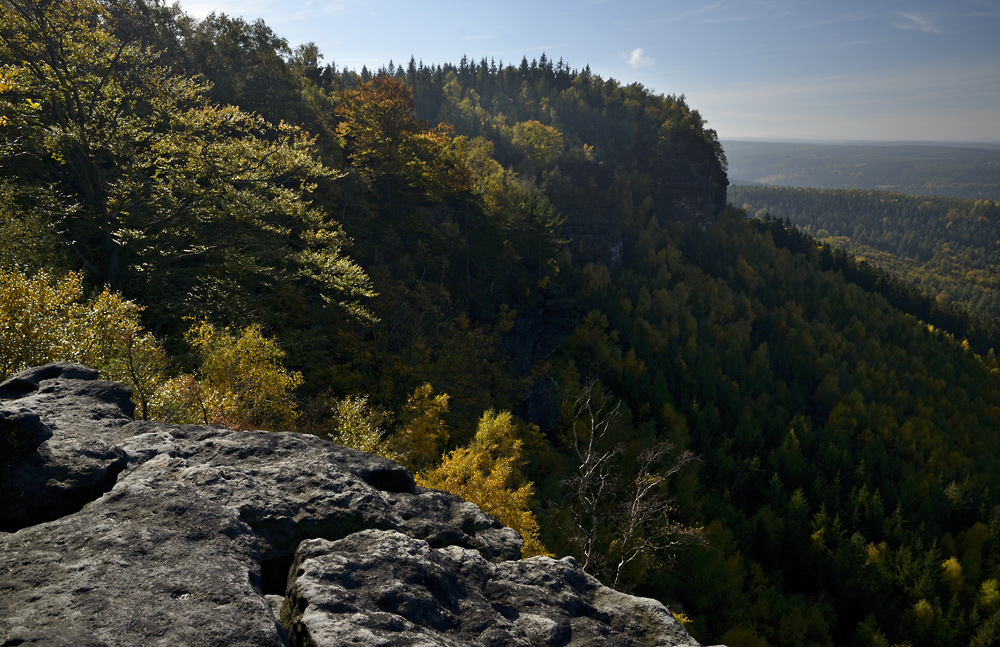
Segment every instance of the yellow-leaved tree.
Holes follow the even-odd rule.
[[[518,531],[524,539],[523,553],[525,557],[550,554],[538,538],[539,530],[537,519],[531,509],[531,503],[534,492],[533,484],[525,479],[522,470],[524,464],[523,443],[518,428],[509,412],[488,410],[480,419],[475,437],[469,446],[456,449],[447,455],[439,466],[416,476],[418,485],[450,492],[478,505],[482,510],[498,519],[501,523]]]
[[[203,322],[191,327],[186,337],[201,359],[198,375],[181,375],[169,381],[158,391],[153,414],[156,419],[171,422],[205,424],[218,424],[238,429],[288,429],[296,420],[298,413],[292,391],[302,383],[301,373],[286,370],[282,362],[285,354],[274,340],[265,338],[259,325],[253,324],[242,329],[237,336],[228,329],[220,329],[208,323]]]
[[[418,473],[428,470],[440,462],[443,448],[449,437],[449,431],[443,419],[448,410],[449,395],[445,394],[434,395],[432,387],[428,382],[419,387],[409,396],[402,416],[401,427],[394,440],[400,456],[399,460],[413,473]]]
[[[392,418],[391,414],[383,409],[371,406],[367,396],[348,396],[334,400],[331,408],[333,415],[330,428],[326,435],[335,443],[394,460],[399,458],[387,436],[387,428]]]
[[[85,298],[81,274],[71,272],[60,278],[43,271],[30,276],[22,271],[0,269],[0,379],[20,370],[54,361],[72,361],[86,364],[101,371],[105,378],[121,382],[132,388],[138,416],[148,419],[150,396],[165,379],[167,356],[157,339],[143,328],[140,320],[141,306],[108,289],[89,300]]]

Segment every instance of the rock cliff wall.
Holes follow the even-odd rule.
[[[179,426],[134,421],[127,389],[99,379],[95,370],[61,362],[23,372],[0,385],[0,645],[126,646],[169,645],[239,646],[246,645],[498,645],[698,645],[660,603],[610,590],[582,571],[573,559],[520,558],[521,538],[474,505],[446,493],[415,487],[411,474],[393,462],[297,433],[239,432],[217,427]]]

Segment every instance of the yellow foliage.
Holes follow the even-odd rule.
[[[913,605],[913,611],[914,615],[919,623],[923,625],[929,624],[933,620],[934,614],[933,606],[925,599],[921,599]]]
[[[1000,586],[996,579],[987,579],[981,583],[977,599],[977,605],[983,610],[984,615],[991,614],[1000,608]]]
[[[373,408],[369,405],[367,396],[355,396],[338,399],[332,407],[334,412],[333,429],[330,433],[330,438],[333,442],[369,453],[378,455],[398,461],[399,456],[391,447],[385,438],[386,433],[384,427],[389,422],[389,416],[386,412]]]
[[[680,612],[671,612],[673,616],[683,627],[688,628],[694,621],[689,617],[685,614]]]
[[[518,436],[510,412],[489,410],[480,420],[475,437],[468,447],[456,449],[446,456],[440,466],[416,477],[418,485],[451,492],[475,504],[505,525],[518,531],[524,539],[523,556],[550,555],[538,538],[539,528],[537,520],[530,509],[534,491],[532,483],[525,481],[520,471],[523,461],[522,450],[523,442]]]
[[[402,428],[397,438],[397,444],[402,463],[413,472],[419,472],[430,468],[439,461],[443,447],[449,437],[449,431],[442,418],[447,413],[449,396],[445,394],[433,395],[432,385],[426,383],[415,390],[408,398],[403,417]]]
[[[107,289],[88,302],[83,299],[82,276],[72,272],[58,280],[45,271],[30,277],[20,272],[0,270],[0,378],[20,370],[54,361],[76,361],[101,370],[106,378],[122,382],[131,388],[141,417],[148,417],[148,402],[151,394],[163,380],[167,359],[162,347],[152,334],[143,330],[140,319],[142,307]]]
[[[0,376],[4,377],[19,370],[57,360],[78,360],[78,344],[74,337],[77,322],[83,320],[86,307],[82,302],[82,280],[80,275],[72,273],[58,280],[43,271],[30,278],[18,272],[0,271]]]
[[[964,579],[962,566],[956,557],[950,557],[941,564],[942,571],[941,576],[941,581],[947,585],[949,589],[953,594],[957,594],[962,588],[964,584]]]
[[[259,325],[253,324],[243,329],[237,338],[227,329],[218,329],[205,322],[191,327],[187,334],[188,341],[201,357],[199,377],[181,376],[170,381],[157,393],[155,409],[158,418],[173,422],[213,423],[240,429],[262,428],[285,429],[297,418],[297,405],[290,393],[302,383],[301,373],[288,371],[282,363],[285,354],[274,341],[264,338]]]

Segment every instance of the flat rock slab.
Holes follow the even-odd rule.
[[[396,529],[439,546],[456,544],[480,550],[490,559],[519,559],[522,538],[476,507],[454,495],[415,487],[412,476],[397,463],[304,434],[257,431],[238,432],[213,426],[183,426],[138,422],[117,431],[119,447],[128,455],[129,468],[119,477],[126,481],[139,472],[150,478],[149,470],[157,470],[160,478],[184,482],[208,499],[232,508],[257,534],[265,561],[287,559],[286,570],[300,541],[310,538],[338,539],[365,528]],[[153,457],[170,457],[171,461],[148,462]]]
[[[308,646],[338,645],[456,647],[469,644],[486,647],[595,646],[697,645],[663,605],[653,600],[625,595],[606,588],[581,570],[573,559],[556,560],[544,557],[493,563],[483,558],[480,552],[456,546],[434,549],[428,543],[393,531],[366,530],[334,542],[320,539],[304,541],[297,552],[281,616],[293,644]]]
[[[192,488],[180,483],[134,480],[115,489],[71,516],[0,536],[0,645],[211,646],[287,646],[287,641],[259,587],[259,556],[255,536],[233,511],[202,498]]]

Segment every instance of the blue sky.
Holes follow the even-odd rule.
[[[359,70],[364,64],[373,70],[391,61],[404,64],[413,56],[427,64],[458,62],[463,55],[513,63],[545,54],[554,61],[562,59],[575,69],[589,65],[595,74],[641,84],[661,94],[683,94],[722,138],[787,138],[833,140],[1000,142],[1000,0],[958,0],[931,2],[912,0],[756,0],[695,2],[622,0],[555,2],[515,0],[494,4],[475,0],[430,2],[386,0],[181,0],[182,10],[201,18],[213,10],[250,19],[261,18],[292,45],[315,41],[328,63]]]

